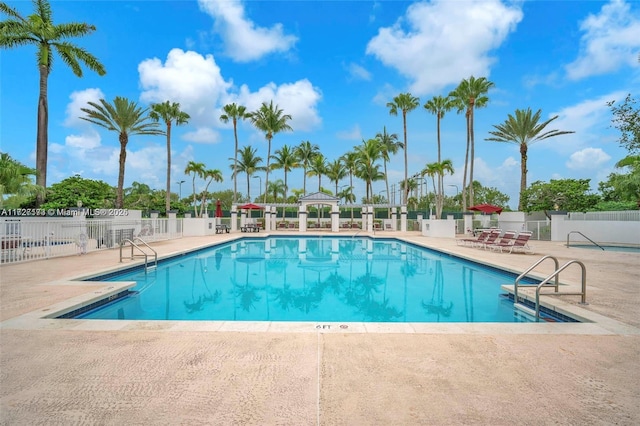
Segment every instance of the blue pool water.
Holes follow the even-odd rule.
[[[501,296],[500,285],[514,282],[515,275],[500,270],[394,240],[375,240],[368,238],[294,238],[272,237],[266,239],[248,238],[202,250],[165,261],[146,273],[141,268],[94,280],[137,281],[133,294],[76,317],[95,319],[285,321],[379,322],[521,322],[523,317],[515,316],[512,303]]]

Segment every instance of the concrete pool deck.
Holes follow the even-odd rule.
[[[293,425],[444,424],[640,424],[640,254],[566,248],[562,243],[532,241],[535,255],[509,254],[458,246],[453,239],[424,238],[417,233],[376,232],[377,237],[398,236],[415,243],[519,272],[547,254],[556,256],[562,264],[571,259],[581,260],[587,267],[587,306],[578,306],[579,296],[544,297],[550,304],[562,304],[598,320],[591,324],[472,324],[352,325],[348,328],[317,329],[315,324],[297,324],[287,327],[280,324],[167,322],[123,322],[39,319],[73,299],[84,299],[107,286],[98,283],[72,282],[68,280],[119,267],[117,249],[87,255],[0,266],[0,424],[289,424]],[[161,256],[243,236],[234,233],[205,237],[192,237],[152,244]],[[571,267],[561,273],[561,282],[571,288],[579,289],[581,268]],[[551,264],[538,269],[543,276]]]

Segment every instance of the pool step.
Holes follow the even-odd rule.
[[[536,315],[536,314],[535,310],[523,304],[519,303],[513,303],[514,309],[515,309],[523,312],[534,317],[535,319]]]

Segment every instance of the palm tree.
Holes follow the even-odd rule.
[[[409,93],[402,93],[393,98],[393,102],[386,103],[390,109],[389,111],[391,115],[396,116],[398,115],[398,111],[402,111],[404,141],[403,145],[404,153],[404,164],[405,168],[404,173],[404,180],[408,181],[408,147],[406,123],[406,114],[416,108],[419,104],[419,98],[413,96]],[[405,190],[403,203],[406,204],[408,195],[407,189]]]
[[[488,132],[494,136],[484,139],[490,141],[509,143],[513,143],[519,145],[521,160],[521,174],[519,200],[518,209],[522,210],[522,195],[527,186],[526,176],[528,171],[527,168],[527,160],[528,146],[538,141],[561,135],[574,133],[576,132],[570,131],[550,130],[543,132],[547,125],[559,117],[557,115],[542,123],[539,123],[541,112],[540,108],[534,115],[529,107],[527,110],[516,109],[515,115],[508,114],[507,120],[502,124],[492,126],[497,130]]]
[[[10,18],[0,23],[0,47],[12,48],[25,45],[35,45],[37,49],[36,57],[39,70],[39,88],[36,149],[36,184],[46,188],[48,148],[48,77],[52,68],[54,58],[53,49],[57,52],[63,63],[70,67],[76,76],[82,77],[83,73],[80,63],[102,76],[106,74],[104,67],[99,60],[84,49],[68,42],[69,38],[81,37],[90,34],[96,30],[95,26],[84,23],[71,22],[57,25],[53,23],[51,7],[47,0],[33,0],[34,8],[34,13],[26,18],[20,15],[18,11],[10,7],[5,2],[0,2],[0,11]],[[44,200],[38,199],[38,205]]]
[[[434,162],[426,165],[425,169],[421,172],[424,176],[426,174],[432,178],[432,182],[435,189],[436,197],[436,217],[441,218],[444,201],[444,196],[443,177],[446,173],[453,174],[454,172],[452,160],[446,159],[439,162]],[[435,176],[438,176],[437,183],[438,181],[437,187]]]
[[[193,201],[194,215],[198,218],[198,211],[196,205],[196,198],[195,181],[196,177],[203,178],[205,173],[205,164],[200,162],[189,161],[183,173],[187,174],[193,173],[192,181],[193,195]]]
[[[22,197],[27,197],[44,193],[44,188],[33,183],[31,176],[37,176],[37,171],[24,165],[18,161],[14,159],[7,153],[0,153],[0,207],[4,206],[4,195],[14,195]]]
[[[126,153],[126,148],[130,135],[161,135],[165,133],[157,128],[158,123],[149,120],[148,109],[143,109],[134,102],[122,97],[116,97],[112,105],[103,99],[100,99],[100,104],[89,102],[87,104],[93,108],[80,108],[87,116],[80,118],[112,131],[118,132],[120,145],[119,168],[118,182],[116,196],[116,208],[123,208],[123,193]]]
[[[277,179],[277,180],[270,182],[268,187],[267,188],[267,193],[271,196],[273,196],[273,202],[276,203],[278,202],[278,196],[281,195],[285,196],[285,185],[282,179]]]
[[[463,203],[463,211],[467,206],[467,200],[465,191],[467,179],[467,167],[469,167],[469,182],[473,182],[474,160],[475,153],[474,142],[474,109],[487,106],[488,98],[485,94],[495,85],[484,77],[476,78],[472,76],[468,79],[462,80],[458,87],[449,93],[455,108],[457,108],[458,113],[465,111],[466,122],[467,126],[467,147],[465,157],[465,164],[463,176],[463,191],[462,195]],[[473,185],[468,185],[469,205],[473,205],[474,201]]]
[[[260,108],[256,111],[249,113],[248,116],[254,126],[259,130],[263,131],[268,142],[268,148],[266,170],[266,175],[265,188],[268,186],[271,151],[271,142],[274,135],[280,132],[293,130],[291,126],[286,123],[293,118],[289,114],[283,114],[283,109],[279,109],[277,105],[274,106],[273,101],[268,104],[264,101]],[[266,203],[266,191],[265,189],[264,198],[264,202]]]
[[[290,148],[288,145],[284,145],[281,149],[276,150],[274,156],[271,157],[274,161],[271,167],[274,169],[283,169],[284,173],[284,196],[285,200],[287,199],[288,183],[288,172],[292,171],[294,168],[298,168],[299,166],[298,160],[295,154],[295,150]]]
[[[346,177],[347,171],[342,163],[341,159],[337,159],[332,162],[327,164],[326,171],[326,175],[331,181],[335,183],[335,195],[338,196],[338,185],[340,180]]]
[[[454,103],[450,96],[445,97],[441,96],[434,96],[433,98],[426,102],[423,106],[427,111],[435,115],[437,120],[437,161],[440,162],[441,160],[441,136],[440,123],[446,112],[450,111],[454,107]]]
[[[307,195],[306,194],[306,181],[307,171],[314,156],[320,153],[319,147],[317,144],[313,144],[309,141],[302,141],[295,149],[295,154],[304,171],[303,178],[303,194]]]
[[[167,215],[170,209],[170,203],[171,165],[171,130],[174,120],[176,126],[188,123],[190,115],[180,110],[180,103],[170,103],[168,100],[163,103],[155,104],[151,104],[151,110],[149,115],[151,119],[157,122],[161,120],[165,123],[166,127],[167,151],[167,164],[166,187],[166,197],[165,204]]]
[[[318,176],[318,192],[321,192],[321,181],[322,175],[325,175],[327,171],[327,164],[325,158],[323,154],[319,153],[313,157],[311,162],[309,166],[309,169],[307,173],[310,177],[314,176]]]
[[[395,155],[399,149],[403,149],[403,143],[398,141],[398,137],[395,133],[390,135],[386,131],[386,126],[383,127],[383,132],[376,134],[376,138],[380,145],[381,154],[383,159],[385,181],[387,196],[390,197],[388,178],[387,168],[387,164],[390,160],[390,154]]]
[[[203,216],[207,211],[207,193],[209,185],[212,181],[221,182],[223,181],[223,177],[222,172],[218,169],[208,169],[203,172],[202,178],[208,179],[205,188],[202,193],[200,211],[199,217],[203,217]]]
[[[370,139],[355,147],[355,151],[358,156],[358,163],[356,167],[356,176],[364,180],[366,184],[366,200],[371,201],[370,197],[373,193],[372,186],[372,182],[383,179],[385,176],[378,169],[380,165],[375,163],[382,157],[381,145],[378,139]]]
[[[234,167],[233,171],[234,181],[234,186],[233,203],[237,203],[237,180],[236,176],[238,147],[237,126],[237,121],[249,118],[248,114],[245,106],[235,104],[235,103],[224,105],[223,109],[224,113],[220,116],[220,120],[224,123],[227,123],[231,119],[233,123],[235,144],[234,151]]]
[[[353,151],[350,151],[342,155],[342,161],[349,174],[349,179],[350,183],[349,186],[350,196],[348,201],[352,204],[356,201],[355,196],[353,193],[353,177],[356,172],[359,160],[359,156],[357,152]],[[353,224],[354,216],[354,210],[352,205],[351,212],[351,224]]]
[[[266,170],[264,167],[259,165],[263,161],[262,157],[256,155],[257,149],[250,146],[245,146],[239,150],[240,157],[231,167],[233,170],[235,167],[234,178],[237,173],[245,173],[247,177],[247,196],[249,201],[251,201],[250,192],[250,178],[258,171]]]

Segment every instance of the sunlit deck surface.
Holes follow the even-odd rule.
[[[418,233],[376,232],[375,237],[395,237],[519,272],[547,254],[556,256],[562,264],[575,258],[587,265],[587,306],[579,306],[579,296],[547,297],[543,299],[583,311],[597,322],[576,324],[531,323],[487,324],[353,324],[320,329],[313,323],[153,322],[39,319],[70,300],[83,299],[106,287],[101,283],[69,282],[74,278],[120,267],[118,251],[114,250],[0,267],[0,424],[256,424],[326,425],[451,424],[640,424],[640,254],[566,248],[562,243],[532,241],[534,255],[499,253],[456,245],[453,239],[425,238]],[[248,235],[237,232],[204,237],[192,237],[152,244],[162,256]],[[569,268],[560,275],[562,283],[579,290],[581,268]],[[287,231],[274,231],[272,235],[287,235]]]

